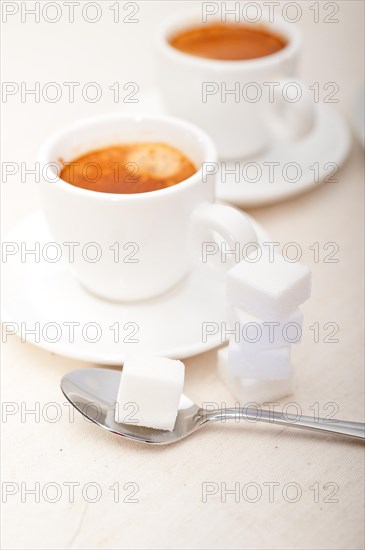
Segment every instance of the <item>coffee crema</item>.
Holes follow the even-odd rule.
[[[137,142],[110,146],[89,152],[64,165],[60,174],[61,179],[70,184],[84,189],[107,193],[127,194],[148,192],[158,190],[172,186],[185,180],[198,171],[195,165],[179,150],[165,143],[153,142],[149,143]]]
[[[169,40],[170,45],[181,52],[195,56],[218,60],[235,61],[259,58],[273,54],[281,50],[287,45],[287,41],[282,37],[261,26],[247,25],[231,23],[212,23],[195,27],[179,32]]]

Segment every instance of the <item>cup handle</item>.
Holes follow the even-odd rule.
[[[265,114],[265,118],[269,128],[275,138],[281,141],[290,141],[299,139],[304,137],[312,130],[315,120],[315,106],[313,98],[303,82],[297,79],[278,79],[279,86],[275,86],[274,99],[270,104]],[[284,98],[284,95],[289,96],[289,89],[298,90],[298,86],[301,91],[301,96],[296,102],[294,94],[291,94],[291,101]],[[291,84],[296,86],[290,86]]]
[[[246,249],[246,254],[253,251],[247,245],[257,246],[257,235],[251,221],[246,214],[235,208],[227,205],[215,203],[205,203],[195,209],[192,215],[192,223],[191,238],[193,257],[194,261],[208,268],[217,275],[224,276],[224,273],[243,259],[243,249]]]

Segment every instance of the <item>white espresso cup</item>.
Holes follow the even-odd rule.
[[[204,163],[216,162],[216,151],[212,140],[201,130],[188,122],[165,116],[137,116],[113,114],[83,120],[48,139],[41,149],[40,162],[48,176],[41,181],[41,196],[45,214],[53,237],[60,246],[71,243],[75,254],[67,256],[70,267],[81,284],[92,293],[109,300],[127,301],[147,299],[163,293],[178,283],[192,268],[192,249],[196,255],[200,255],[205,241],[212,242],[213,235],[219,235],[232,250],[237,243],[256,242],[256,234],[248,218],[240,211],[228,206],[214,203],[214,176],[204,173]],[[61,179],[59,165],[69,162],[89,151],[117,144],[154,141],[167,143],[184,153],[197,167],[197,172],[187,179],[173,186],[150,192],[131,194],[116,194],[92,191],[74,186]],[[86,246],[93,251],[86,256],[80,253]]]
[[[158,80],[165,105],[169,113],[195,123],[205,130],[214,140],[220,157],[230,159],[252,156],[264,149],[274,141],[292,141],[303,137],[310,132],[314,124],[315,114],[313,99],[307,87],[294,77],[302,44],[299,30],[290,23],[280,19],[270,23],[269,17],[263,17],[256,23],[241,23],[253,26],[258,25],[284,38],[287,43],[284,48],[273,54],[253,59],[232,61],[210,59],[184,53],[170,44],[170,39],[180,32],[202,26],[220,20],[219,15],[210,15],[208,19],[202,16],[202,11],[196,11],[189,15],[176,15],[162,24],[157,33]]]

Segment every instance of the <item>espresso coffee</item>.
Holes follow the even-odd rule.
[[[185,180],[197,172],[197,168],[182,152],[171,146],[164,143],[152,142],[150,143],[132,143],[115,145],[91,151],[77,158],[70,163],[64,164],[60,175],[61,179],[72,185],[85,189],[107,193],[129,194],[136,193],[141,193],[158,190],[172,186]]]
[[[263,57],[276,53],[285,47],[287,43],[285,39],[262,26],[247,25],[230,23],[210,23],[212,24],[203,25],[185,30],[172,37],[169,41],[171,46],[187,54],[210,59],[232,61],[245,60]]]

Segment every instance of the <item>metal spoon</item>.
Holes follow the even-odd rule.
[[[61,381],[61,388],[64,394],[73,406],[87,418],[101,427],[118,435],[139,442],[158,445],[170,444],[182,439],[209,422],[222,421],[228,419],[243,419],[251,422],[260,421],[298,428],[303,428],[353,437],[365,440],[365,424],[356,422],[320,419],[315,420],[310,417],[302,416],[298,419],[292,420],[282,413],[252,408],[241,408],[223,409],[212,411],[200,408],[184,395],[181,400],[174,431],[157,430],[132,424],[124,424],[116,423],[114,419],[115,405],[120,381],[121,371],[97,368],[90,368],[73,371],[64,376]]]

